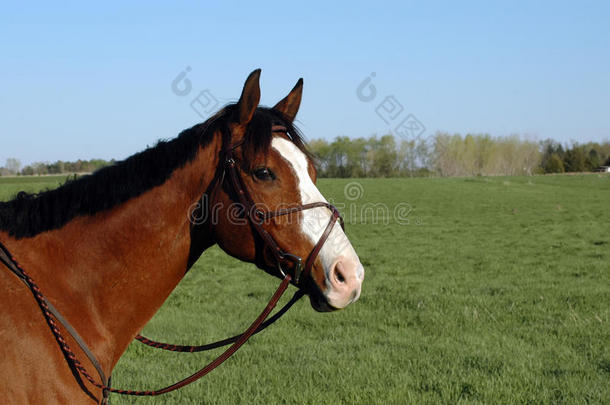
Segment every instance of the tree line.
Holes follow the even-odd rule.
[[[57,161],[53,163],[45,162],[38,162],[22,167],[21,162],[15,158],[8,158],[4,167],[0,167],[0,176],[17,175],[54,175],[61,174],[84,173],[89,173],[97,170],[101,168],[115,163],[114,159],[107,161],[102,159],[78,160],[73,162],[65,161]]]
[[[403,139],[388,135],[354,139],[344,136],[337,137],[332,141],[320,139],[309,142],[310,149],[316,157],[320,177],[394,177],[524,175],[552,173],[596,171],[601,165],[610,166],[610,141],[599,143],[590,142],[585,144],[574,143],[565,145],[550,139],[539,142],[516,135],[501,137],[493,137],[487,134],[470,134],[464,135],[439,132],[429,138],[413,139]]]
[[[374,136],[367,138],[352,138],[340,136],[331,141],[318,138],[309,142],[309,148],[315,157],[320,177],[401,177],[448,176],[529,175],[533,174],[594,171],[603,165],[610,166],[610,141],[599,143],[591,142],[583,144],[575,143],[563,145],[551,139],[539,142],[520,136],[493,137],[487,134],[470,134],[464,135],[439,132],[429,138],[411,139],[396,138],[392,135]],[[43,162],[33,163],[22,168],[18,159],[7,159],[5,166],[0,168],[0,176],[13,175],[42,175],[92,172],[116,161],[97,159],[70,162],[58,161],[53,163]]]

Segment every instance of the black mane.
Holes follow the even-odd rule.
[[[167,141],[161,140],[155,146],[133,155],[111,166],[105,167],[91,174],[67,182],[58,188],[35,194],[21,192],[9,202],[0,202],[0,230],[6,231],[14,238],[32,237],[43,232],[60,228],[73,219],[80,216],[93,215],[120,205],[167,181],[173,172],[194,159],[200,146],[206,146],[218,130],[225,131],[236,115],[237,105],[233,104],[226,107],[204,123],[198,124],[181,132],[177,138]],[[258,107],[247,129],[243,146],[246,162],[256,154],[268,150],[272,139],[271,126],[277,124],[284,125],[294,143],[307,154],[303,139],[298,130],[280,113],[268,108]]]

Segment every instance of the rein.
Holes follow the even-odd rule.
[[[0,261],[19,278],[31,291],[41,310],[48,325],[70,365],[91,384],[102,390],[103,396],[101,403],[107,405],[109,393],[137,396],[156,396],[179,389],[203,377],[230,357],[252,336],[260,332],[276,321],[292,307],[306,293],[301,289],[297,290],[292,298],[272,317],[268,317],[292,281],[299,287],[302,280],[309,275],[317,257],[337,221],[344,227],[343,220],[336,207],[326,202],[316,202],[274,211],[263,211],[257,208],[242,180],[234,155],[235,151],[244,141],[234,144],[223,152],[225,166],[222,173],[221,187],[227,176],[231,185],[244,209],[244,215],[272,253],[277,262],[277,267],[282,279],[280,284],[267,305],[250,326],[241,334],[209,344],[196,346],[175,345],[151,340],[138,334],[135,339],[146,345],[165,350],[194,353],[231,345],[222,354],[198,371],[180,381],[161,389],[141,391],[118,389],[110,387],[110,378],[105,376],[100,364],[82,338],[72,326],[46,298],[39,287],[32,278],[19,264],[0,241]],[[287,252],[282,249],[268,231],[263,228],[264,221],[277,217],[289,215],[313,208],[328,208],[332,214],[328,224],[304,263],[301,257]],[[57,322],[61,324],[78,345],[93,365],[99,375],[101,382],[96,381],[83,365],[70,346],[59,328]],[[285,260],[293,263],[292,275],[285,271],[281,266]],[[275,124],[271,131],[287,133],[286,128]]]
[[[291,278],[289,274],[285,276],[265,308],[243,334],[208,345],[187,347],[194,350],[174,350],[192,352],[206,350],[233,344],[214,360],[192,375],[162,389],[141,391],[118,389],[110,387],[110,378],[106,379],[99,363],[75,330],[69,323],[46,299],[38,286],[23,268],[16,262],[15,258],[9,256],[5,247],[0,242],[0,260],[21,279],[25,282],[32,292],[53,334],[60,345],[62,351],[75,369],[90,383],[103,391],[102,404],[108,404],[108,393],[137,396],[156,396],[176,390],[192,383],[206,375],[221,364],[237,351],[251,336],[261,331],[276,320],[305,294],[298,290],[292,299],[273,317],[268,322],[264,322],[290,284]],[[55,319],[63,325],[85,353],[100,375],[103,383],[97,382],[83,365],[69,345],[59,329]],[[186,348],[186,346],[166,345],[177,348]],[[142,343],[159,344],[148,340]],[[159,346],[170,351],[171,348]]]

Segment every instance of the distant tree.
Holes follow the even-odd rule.
[[[457,175],[451,152],[451,134],[441,132],[437,132],[433,138],[433,165],[436,172],[443,176],[452,176]]]
[[[461,157],[462,164],[461,164],[463,173],[468,176],[473,176],[478,173],[477,162],[477,151],[478,147],[477,142],[473,134],[467,134],[463,140],[462,146]]]
[[[475,169],[476,175],[485,175],[489,171],[489,167],[492,162],[494,149],[494,141],[489,134],[485,134],[477,137],[476,140],[476,153],[474,165]]]
[[[596,149],[590,149],[585,163],[588,171],[595,171],[600,165],[601,161],[599,154]]]
[[[500,163],[500,171],[495,174],[514,175],[521,174],[520,138],[514,135],[503,138],[499,138],[497,142],[498,144],[498,151],[497,158]]]
[[[51,174],[60,174],[64,172],[64,166],[63,162],[59,161],[56,162],[49,165],[48,166],[48,173]]]
[[[368,158],[367,153],[369,149],[368,141],[364,138],[358,138],[351,140],[351,144],[349,150],[349,158],[352,164],[352,173],[353,177],[366,177],[370,175],[371,163]]]
[[[522,141],[519,150],[519,154],[520,160],[519,164],[523,174],[531,175],[540,172],[540,167],[542,155],[541,154],[537,144],[534,142],[526,139]]]
[[[397,169],[400,175],[405,176],[413,176],[414,173],[417,167],[417,147],[416,140],[410,139],[404,139],[398,144],[397,159]]]
[[[558,157],[562,160],[562,167],[563,165],[564,151],[561,144],[552,139],[547,139],[540,142],[541,160],[541,166],[544,171],[546,167],[549,166],[549,160],[553,154]]]
[[[318,171],[318,175],[321,177],[326,177],[328,173],[328,169],[330,162],[330,148],[329,144],[326,140],[320,139],[312,140],[308,145],[310,151],[311,151],[315,158]]]
[[[351,165],[349,160],[350,138],[346,136],[338,136],[330,145],[329,175],[332,177],[337,177],[342,178],[351,177]]]
[[[587,157],[585,151],[583,147],[576,144],[571,148],[567,150],[564,158],[565,166],[566,171],[571,172],[583,172],[587,170],[587,166],[586,161]]]
[[[32,166],[34,174],[39,175],[49,174],[48,173],[48,164],[43,162],[36,162],[38,163],[33,163]]]
[[[559,156],[558,154],[554,153],[546,160],[544,167],[543,168],[545,173],[564,173],[565,171],[564,165],[562,160]]]
[[[397,157],[396,143],[394,137],[391,135],[385,135],[378,139],[370,139],[371,147],[372,168],[371,172],[377,177],[390,177],[396,175]]]
[[[102,159],[93,159],[89,161],[90,166],[90,170],[91,172],[96,171],[112,163]]]
[[[8,173],[13,175],[18,174],[21,168],[21,162],[19,159],[13,158],[7,158],[6,161],[5,168]]]

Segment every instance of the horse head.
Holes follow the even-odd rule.
[[[303,83],[301,78],[290,93],[272,108],[260,107],[259,69],[247,78],[239,102],[226,108],[230,118],[225,129],[219,180],[211,201],[217,220],[214,229],[215,240],[226,253],[245,261],[251,262],[271,274],[282,277],[285,271],[291,273],[295,282],[309,295],[312,307],[320,312],[343,308],[358,299],[365,271],[342,227],[342,221],[336,209],[328,203],[316,186],[316,171],[313,159],[293,123],[301,102]],[[301,267],[304,274],[299,278]]]

